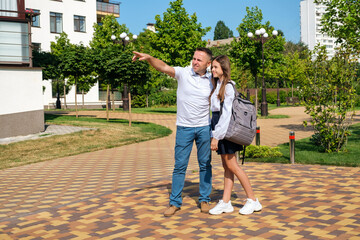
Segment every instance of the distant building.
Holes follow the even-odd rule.
[[[33,15],[25,11],[24,0],[0,0],[0,138],[4,138],[41,132],[44,130],[44,115],[42,93],[42,70],[39,68],[33,68],[32,65],[31,49],[30,45],[31,41],[31,33],[30,20]]]
[[[234,37],[226,39],[213,40],[210,40],[210,38],[207,42],[207,46],[205,47],[218,47],[218,46],[230,44],[234,39]],[[235,38],[238,39],[239,39],[239,37]]]
[[[319,4],[315,4],[313,0],[301,0],[300,5],[300,13],[301,35],[301,42],[307,44],[310,50],[313,50],[316,45],[319,44],[322,46],[326,46],[326,49],[328,53],[328,57],[332,58],[335,54],[335,48],[338,46],[335,44],[336,38],[329,37],[327,34],[322,34],[321,31],[322,26],[321,25],[321,19],[322,15],[326,12],[326,6]]]
[[[155,25],[154,23],[148,23],[147,26],[147,30],[149,30],[155,33],[156,32]]]
[[[63,31],[67,34],[71,43],[76,44],[83,44],[87,47],[92,39],[94,31],[93,25],[100,22],[102,17],[112,14],[116,17],[120,17],[120,2],[116,1],[102,0],[68,0],[64,1],[54,0],[25,0],[25,8],[41,14],[32,19],[32,46],[43,51],[50,51],[50,43],[55,41],[55,37],[59,36]],[[44,95],[44,105],[51,108],[55,106],[56,98],[52,90],[51,80],[43,82],[45,88]],[[99,86],[97,84],[84,95],[84,100],[87,105],[91,104],[94,106],[100,104]],[[66,97],[67,105],[73,105],[75,101],[75,89],[72,88]],[[78,100],[82,99],[82,95],[78,92]],[[0,0],[1,1],[10,1],[8,0]]]

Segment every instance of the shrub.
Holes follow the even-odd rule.
[[[271,92],[266,94],[267,102],[267,103],[272,104],[276,104],[277,100],[277,92]]]
[[[284,155],[280,152],[278,147],[260,146],[250,145],[246,147],[245,156],[245,157],[250,158],[256,158],[275,157],[280,157]]]
[[[325,47],[315,50],[316,56],[315,60],[309,58],[306,63],[307,67],[306,76],[302,90],[304,94],[305,101],[304,102],[306,108],[305,112],[309,114],[311,118],[310,122],[313,126],[316,134],[313,138],[314,142],[320,143],[321,147],[326,152],[339,152],[346,146],[347,140],[350,133],[349,128],[353,118],[353,109],[356,99],[356,94],[353,86],[356,81],[355,60],[350,54],[339,50],[332,59],[327,60]],[[307,126],[307,121],[304,121],[304,125]]]
[[[176,89],[172,90],[170,90],[157,92],[150,95],[149,98],[149,105],[153,106],[154,105],[175,105],[176,103]]]
[[[136,95],[132,97],[131,106],[135,108],[142,108],[146,107],[146,95]]]

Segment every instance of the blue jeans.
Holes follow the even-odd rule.
[[[199,187],[199,202],[210,202],[210,195],[212,188],[212,173],[211,160],[210,137],[210,133],[211,129],[210,126],[198,127],[187,127],[177,126],[175,150],[175,164],[172,179],[172,191],[170,197],[170,204],[179,207],[182,205],[182,193],[185,181],[185,176],[188,165],[190,154],[191,153],[194,140],[197,148],[197,155],[199,167],[200,182]]]

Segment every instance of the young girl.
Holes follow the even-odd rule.
[[[235,96],[235,92],[234,88],[235,84],[230,78],[230,62],[228,57],[224,55],[220,55],[215,58],[212,63],[212,82],[214,87],[210,95],[212,117],[211,124],[213,137],[211,143],[211,149],[221,155],[222,164],[225,171],[224,174],[224,188],[223,197],[214,208],[209,211],[210,214],[220,214],[224,212],[233,212],[234,210],[230,200],[232,190],[234,183],[234,174],[238,178],[245,191],[247,198],[245,205],[239,211],[240,214],[251,214],[255,211],[260,211],[262,208],[261,204],[255,196],[248,178],[245,172],[240,167],[237,162],[234,152],[242,150],[242,146],[224,139],[230,120],[231,115],[232,103]]]

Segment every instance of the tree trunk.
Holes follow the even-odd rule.
[[[84,90],[82,90],[82,107],[84,110]]]
[[[66,88],[65,79],[64,81],[64,109],[67,109],[66,100]]]
[[[128,92],[129,106],[129,127],[131,127],[131,120],[132,122],[131,113],[131,95],[130,86],[129,84]]]
[[[107,90],[106,105],[106,109],[107,121],[109,121],[109,96],[108,98],[109,94],[109,83],[107,86]]]
[[[258,78],[256,73],[255,78],[255,108],[257,113],[258,109],[258,93],[257,86],[257,82]]]
[[[75,106],[76,114],[76,118],[78,118],[78,114],[77,103],[77,80],[75,77]]]
[[[111,95],[112,99],[112,110],[115,111],[115,99],[113,87],[111,91],[112,95],[111,93],[112,97]]]

